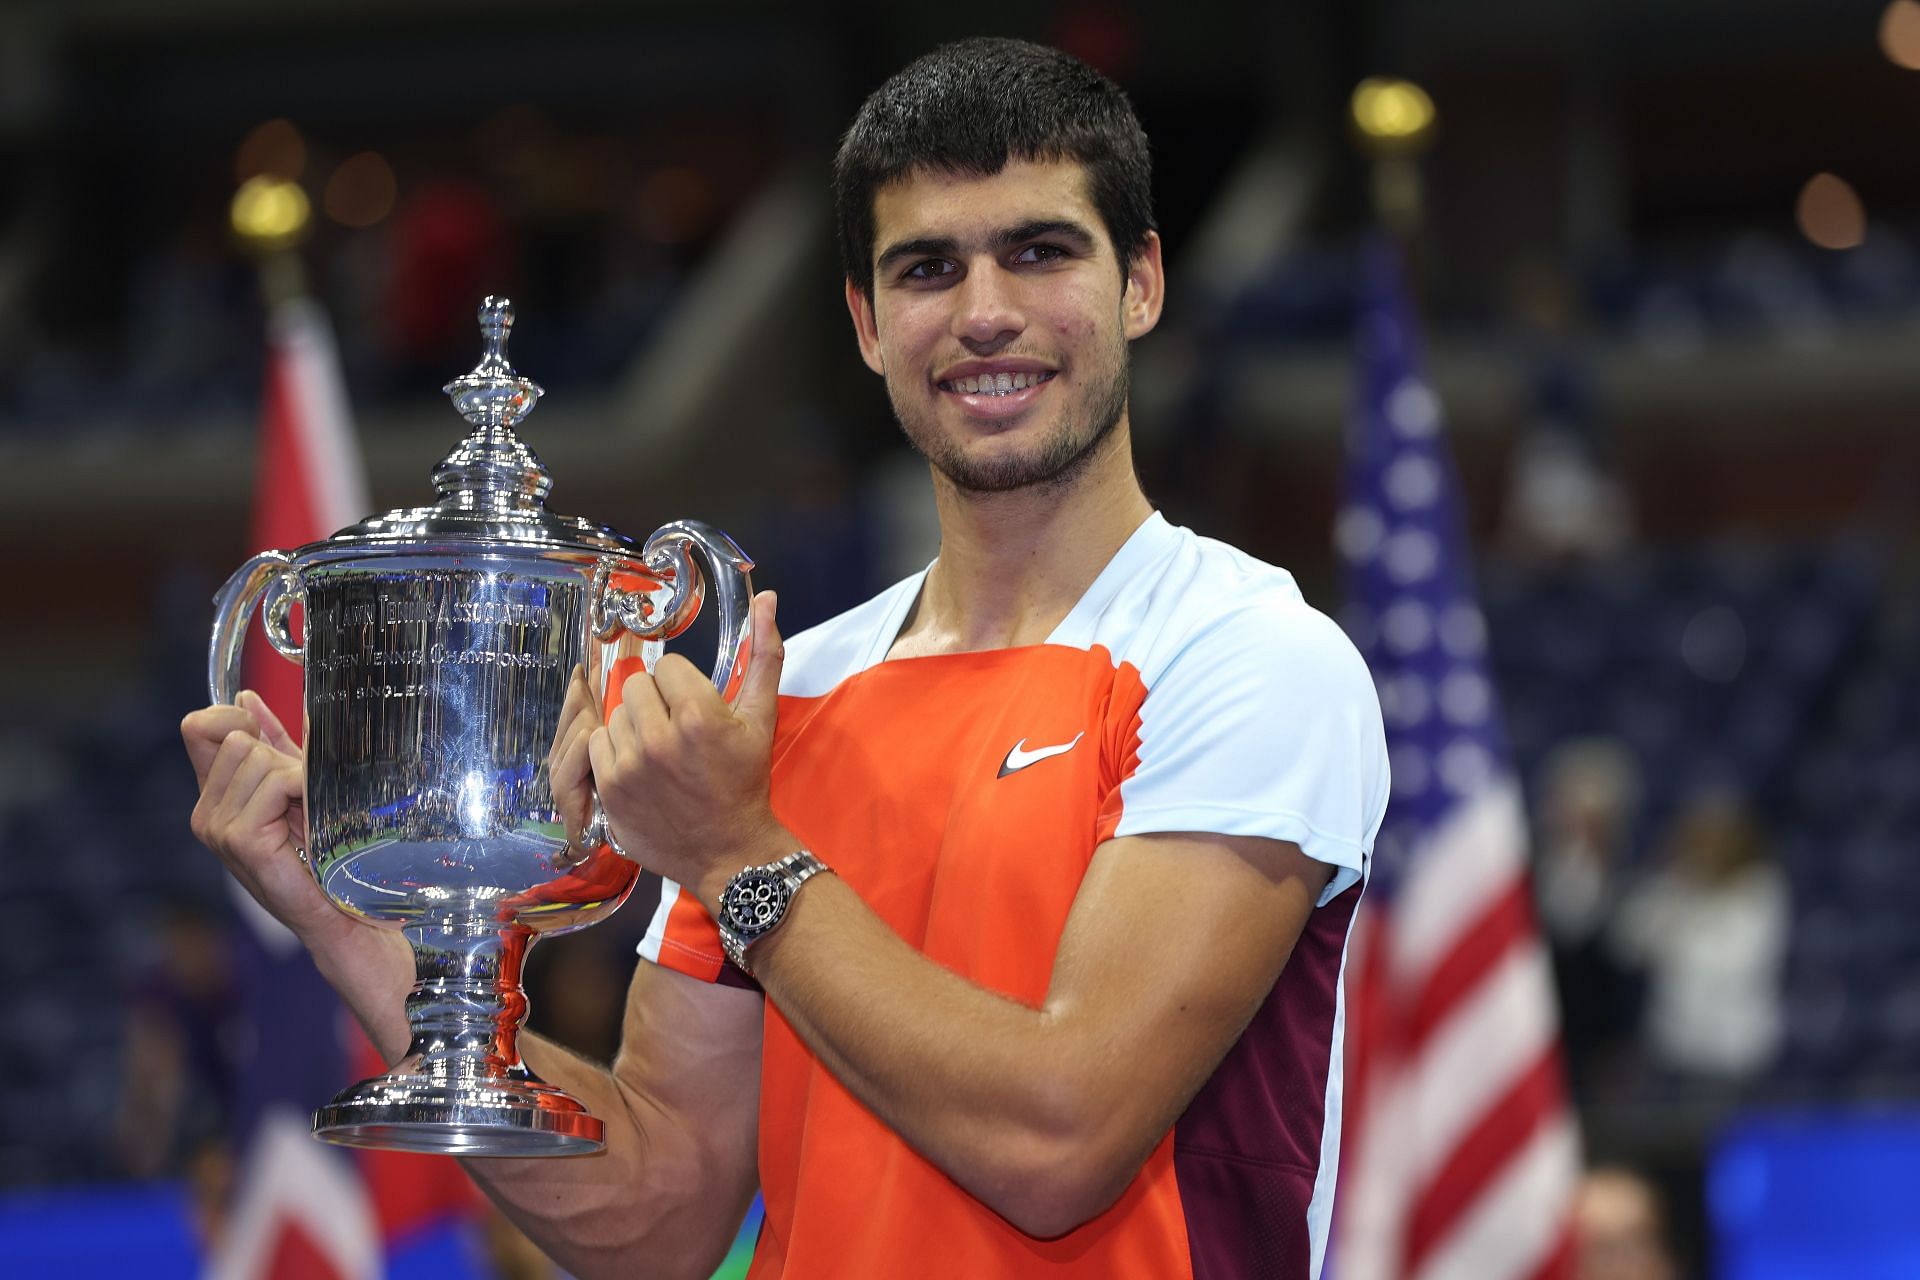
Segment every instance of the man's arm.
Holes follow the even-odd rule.
[[[577,1276],[707,1277],[723,1257],[757,1184],[757,1112],[762,1003],[759,994],[704,984],[642,962],[629,990],[621,1050],[611,1070],[593,1065],[533,1035],[519,1041],[533,1072],[581,1099],[607,1126],[607,1150],[599,1156],[541,1160],[469,1160],[466,1168],[521,1227]],[[304,765],[298,747],[263,702],[249,692],[238,705],[203,708],[184,719],[181,732],[202,791],[191,826],[258,901],[297,935],[389,1063],[399,1060],[409,1044],[403,999],[414,977],[410,951],[401,935],[354,920],[329,903],[294,850],[303,840]]]
[[[597,1277],[682,1277],[705,1280],[721,1263],[757,1188],[757,1125],[762,1003],[759,993],[700,981],[642,961],[629,988],[621,1046],[611,1070],[594,1065],[539,1037],[524,1034],[520,1041],[528,1065],[538,1077],[573,1094],[607,1125],[607,1148],[599,1155],[561,1159],[466,1159],[462,1164],[491,1198],[552,1258],[581,1280]]]
[[[1056,1236],[1092,1218],[1117,1198],[1247,1025],[1273,985],[1332,871],[1285,842],[1184,834],[1116,839],[1098,849],[1069,915],[1045,1001],[1035,1010],[982,989],[927,959],[901,939],[837,877],[815,877],[797,894],[785,923],[749,952],[757,976],[785,1018],[852,1092],[954,1180],[1021,1229],[1037,1236]]]

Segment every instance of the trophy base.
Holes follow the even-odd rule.
[[[520,1073],[504,1078],[435,1080],[420,1076],[390,1075],[370,1079],[348,1088],[314,1113],[312,1134],[324,1141],[345,1146],[464,1156],[536,1157],[590,1154],[604,1148],[604,1125],[572,1096]]]

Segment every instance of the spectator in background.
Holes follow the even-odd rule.
[[[1678,1271],[1666,1235],[1665,1214],[1657,1191],[1644,1177],[1626,1168],[1601,1166],[1588,1172],[1580,1185],[1575,1206],[1575,1275],[1578,1280],[1675,1280]]]
[[[1668,843],[1665,865],[1624,900],[1614,931],[1620,956],[1644,970],[1647,982],[1646,1037],[1652,1065],[1679,1082],[1726,1090],[1750,1081],[1772,1062],[1782,1036],[1781,984],[1790,923],[1788,887],[1745,800],[1727,791],[1702,793],[1683,809]]]
[[[1624,746],[1611,738],[1587,738],[1565,742],[1550,754],[1543,769],[1535,808],[1538,815],[1535,880],[1541,920],[1551,948],[1571,1075],[1576,1094],[1586,1101],[1615,1074],[1636,1031],[1637,997],[1632,978],[1611,950],[1609,932],[1622,896],[1622,864],[1632,841],[1641,802],[1642,780],[1637,762]]]
[[[1609,447],[1581,337],[1582,317],[1576,290],[1558,266],[1533,259],[1516,270],[1508,286],[1508,309],[1517,324],[1521,359],[1533,401],[1530,419],[1513,455],[1503,519],[1502,539],[1517,557],[1553,561],[1603,557],[1618,551],[1631,540],[1633,521],[1630,499],[1613,472]]]
[[[509,230],[492,194],[476,183],[447,175],[424,179],[411,186],[394,215],[390,235],[391,255],[386,307],[389,342],[399,386],[435,385],[449,368],[459,368],[470,355],[475,299],[499,290],[512,276]]]
[[[230,952],[221,924],[193,905],[170,907],[159,934],[156,960],[129,996],[116,1135],[118,1162],[123,1172],[136,1179],[175,1175],[190,1167],[206,1144],[225,1136],[234,1084],[236,1040],[241,1033]]]

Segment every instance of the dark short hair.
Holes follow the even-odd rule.
[[[833,165],[837,231],[847,277],[870,297],[874,288],[875,194],[880,187],[918,171],[987,176],[998,173],[1009,160],[1073,160],[1085,168],[1091,199],[1125,271],[1156,228],[1151,203],[1151,166],[1147,139],[1123,90],[1086,64],[1060,50],[1008,38],[976,38],[942,46],[899,71],[867,99],[843,139]]]

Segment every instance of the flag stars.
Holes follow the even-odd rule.
[[[1386,646],[1392,653],[1404,657],[1429,646],[1433,640],[1434,622],[1432,611],[1426,604],[1414,599],[1402,599],[1389,607],[1380,618],[1380,632]]]
[[[1438,630],[1440,644],[1449,656],[1462,660],[1476,660],[1485,653],[1487,632],[1484,616],[1475,605],[1461,603],[1449,606],[1442,614]]]
[[[1377,687],[1383,719],[1389,726],[1399,729],[1411,729],[1423,723],[1431,716],[1433,700],[1430,688],[1426,681],[1415,675],[1403,673],[1386,677],[1380,681]]]
[[[1341,554],[1353,564],[1364,563],[1377,554],[1386,537],[1386,525],[1379,512],[1369,506],[1356,505],[1348,507],[1340,513],[1335,526],[1335,543]]]
[[[1430,578],[1438,567],[1440,550],[1437,538],[1427,530],[1419,528],[1406,528],[1396,532],[1388,539],[1382,555],[1383,563],[1390,578],[1400,585],[1409,585]]]
[[[1466,796],[1478,791],[1490,781],[1493,773],[1493,761],[1488,751],[1479,743],[1470,739],[1461,739],[1451,743],[1440,751],[1436,769],[1445,788],[1456,796]]]
[[[1440,407],[1438,399],[1432,390],[1417,378],[1407,378],[1398,384],[1388,398],[1385,406],[1388,423],[1398,435],[1408,439],[1424,439],[1434,436],[1440,425]]]
[[[1432,505],[1440,494],[1441,474],[1439,465],[1432,458],[1416,453],[1409,453],[1395,460],[1386,470],[1383,481],[1385,491],[1392,505],[1404,512],[1423,509]]]
[[[1438,699],[1442,714],[1450,723],[1465,728],[1477,727],[1488,719],[1492,706],[1492,690],[1489,680],[1474,670],[1455,670],[1441,682]]]

